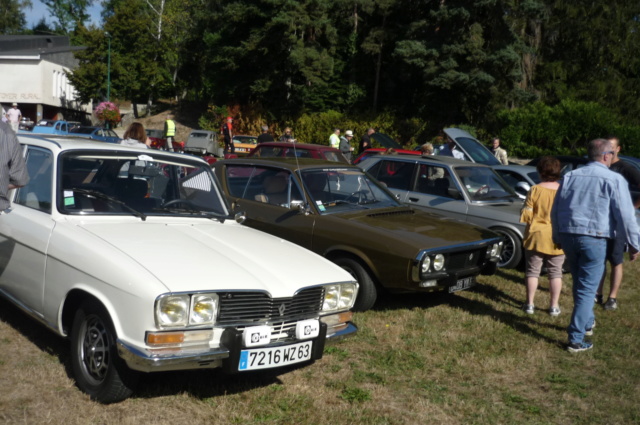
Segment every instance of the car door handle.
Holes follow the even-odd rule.
[[[417,202],[420,200],[417,198],[409,197],[409,200],[413,202]]]

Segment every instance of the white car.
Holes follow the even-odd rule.
[[[0,293],[60,335],[70,338],[72,371],[78,386],[95,400],[108,404],[131,396],[139,372],[217,368],[233,373],[277,367],[320,359],[325,342],[355,333],[351,310],[359,288],[351,275],[332,263],[296,245],[242,225],[229,217],[228,209],[209,166],[204,160],[187,155],[65,138],[19,135],[30,176],[30,184],[12,192],[12,208],[0,216]]]

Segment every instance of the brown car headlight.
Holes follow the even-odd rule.
[[[439,271],[443,269],[445,262],[445,258],[443,254],[437,254],[433,259],[433,267],[434,271]]]

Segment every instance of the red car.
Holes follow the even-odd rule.
[[[338,149],[327,146],[314,144],[309,144],[282,142],[266,142],[257,145],[247,157],[259,157],[263,158],[276,157],[288,157],[309,158],[322,159],[333,162],[348,163],[346,159]]]
[[[367,149],[356,158],[353,162],[353,164],[357,164],[371,156],[378,155],[382,154],[388,150],[385,148],[371,148]],[[396,153],[400,154],[421,155],[420,151],[400,149],[394,149]]]

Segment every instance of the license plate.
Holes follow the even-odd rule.
[[[307,341],[301,343],[278,347],[256,349],[242,350],[240,356],[239,371],[263,369],[278,367],[306,361],[311,359],[312,351],[312,341]]]
[[[474,277],[466,277],[468,278],[459,279],[456,283],[455,285],[449,287],[449,293],[455,292],[467,289],[475,285],[475,281]]]

